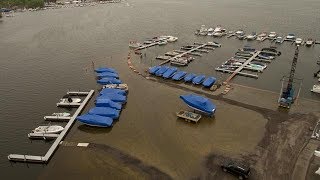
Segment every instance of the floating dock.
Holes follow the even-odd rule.
[[[26,162],[43,163],[47,163],[50,159],[58,147],[60,143],[64,138],[72,126],[75,121],[77,116],[81,113],[84,108],[93,95],[94,94],[94,90],[91,90],[87,95],[78,108],[67,124],[64,129],[58,136],[59,137],[53,137],[51,138],[56,138],[55,142],[52,145],[45,155],[46,156],[36,156],[28,155],[12,154],[8,155],[8,159],[9,161],[22,162]],[[33,132],[32,136],[33,135],[35,137]]]
[[[203,44],[199,43],[199,45],[196,45],[192,46],[193,48],[189,50],[185,51],[181,53],[177,53],[176,51],[174,52],[178,54],[165,61],[159,64],[160,66],[168,63],[172,61],[171,60],[178,58],[180,58],[188,54],[195,53],[194,51],[196,51],[202,48],[209,46],[212,46],[206,43],[207,44]]]
[[[241,72],[236,73],[239,75],[240,75],[253,78],[258,78],[258,75],[254,74],[247,73]],[[232,74],[233,73],[236,71],[229,70],[222,68],[217,68],[214,70],[218,71]]]
[[[89,92],[75,91],[69,91],[68,90],[67,95],[76,96],[87,96]]]
[[[40,133],[29,133],[28,136],[30,139],[43,139],[45,140],[50,139],[54,139],[60,136],[58,135],[60,134],[50,134],[42,133],[44,134]]]
[[[258,51],[256,52],[247,60],[239,67],[234,71],[230,70],[226,70],[222,68],[216,68],[217,71],[227,72],[232,73],[227,79],[225,82],[227,84],[229,83],[234,76],[238,74],[243,75],[250,77],[258,78],[258,75],[251,74],[247,73],[239,72],[241,71],[253,60],[259,55],[261,51]]]
[[[81,105],[81,103],[76,103],[70,102],[72,103],[59,102],[58,104],[57,102],[57,107],[77,107]]]

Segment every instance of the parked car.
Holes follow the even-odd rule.
[[[230,162],[226,163],[222,165],[221,166],[222,170],[225,172],[231,173],[232,174],[236,176],[238,176],[238,178],[242,180],[243,179],[247,179],[249,177],[250,173],[250,168],[247,166],[243,165],[233,162]]]

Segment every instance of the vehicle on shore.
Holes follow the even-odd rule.
[[[290,33],[286,36],[286,40],[291,41],[295,40],[296,39],[295,34],[291,33]]]
[[[277,33],[275,32],[269,32],[271,33],[267,36],[272,39],[273,39],[277,37]]]
[[[250,174],[250,168],[244,165],[241,165],[237,163],[233,162],[228,162],[226,163],[221,165],[222,170],[225,172],[227,172],[236,176],[238,176],[238,178],[242,180],[243,179],[248,179]]]
[[[256,32],[253,32],[247,36],[246,39],[249,40],[255,40],[257,37]]]
[[[295,41],[296,45],[301,45],[303,40],[301,38],[297,38]]]
[[[275,43],[277,43],[281,44],[283,42],[283,38],[279,36],[278,38],[277,36]]]
[[[313,39],[309,38],[306,42],[306,46],[310,46],[314,44],[314,43]]]

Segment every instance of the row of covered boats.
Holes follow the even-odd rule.
[[[126,84],[122,84],[122,82],[119,78],[118,72],[114,68],[104,67],[95,69],[98,78],[97,83],[103,85],[103,87],[95,101],[95,107],[92,108],[85,114],[77,117],[77,120],[87,125],[91,126],[104,127],[108,127],[112,126],[114,121],[118,119],[121,111],[123,107],[127,100],[127,96],[128,88]]]
[[[156,76],[161,77],[162,77],[165,79],[171,79],[175,81],[185,80],[183,81],[186,82],[191,82],[196,85],[200,85],[201,84],[205,87],[209,88],[215,84],[216,82],[216,78],[214,77],[205,77],[207,76],[200,74],[201,75],[197,75],[193,73],[186,73],[188,72],[178,70],[176,67],[162,66],[155,66],[149,68],[149,73]]]
[[[284,41],[288,41],[293,42],[297,45],[302,45],[311,46],[318,42],[314,39],[310,38],[304,39],[298,37],[293,33],[288,33],[287,35],[283,36],[273,31],[268,33],[269,32],[263,32],[259,33],[253,32],[246,34],[244,30],[240,29],[233,31],[228,31],[220,25],[219,25],[214,28],[206,28],[206,26],[205,25],[201,25],[200,29],[196,30],[195,35],[207,36],[220,37],[225,36],[230,37],[234,36],[239,39],[242,40],[246,39],[247,40],[252,40],[263,41],[267,39],[268,39],[275,42],[276,43],[283,43]]]

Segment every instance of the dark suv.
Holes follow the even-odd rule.
[[[221,167],[223,171],[228,172],[234,175],[238,176],[239,179],[247,179],[249,177],[250,173],[250,168],[246,166],[242,165],[241,165],[233,162],[230,162],[223,164]]]

